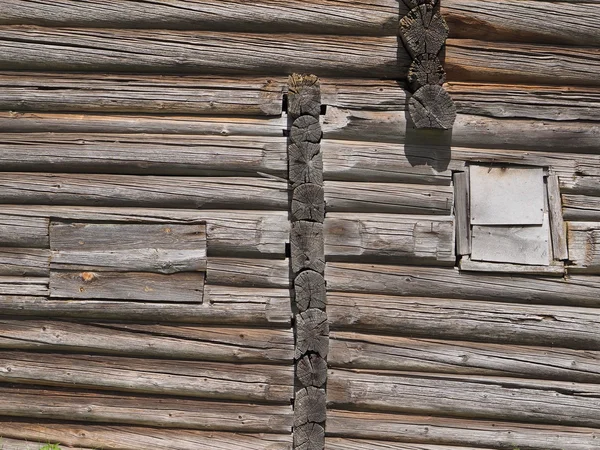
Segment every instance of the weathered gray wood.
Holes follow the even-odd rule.
[[[307,354],[300,359],[296,364],[296,376],[303,386],[322,387],[326,381],[327,377],[327,371],[328,363],[324,358],[316,354]]]
[[[304,221],[292,222],[290,239],[291,253],[291,264],[292,272],[296,274],[303,270],[312,270],[322,274],[325,268],[324,243],[323,224],[319,223]]]
[[[262,173],[283,177],[287,171],[285,137],[257,137],[251,140],[247,137],[166,135],[140,135],[44,133],[29,135],[5,133],[0,138],[0,163],[5,171],[54,171],[88,173],[111,173],[159,175],[226,176],[254,175]]]
[[[321,85],[322,103],[331,106],[338,108],[360,109],[385,111],[386,110],[401,110],[406,108],[406,96],[405,85],[399,80],[352,79],[350,78],[334,78],[320,77]]]
[[[441,412],[456,417],[514,421],[518,422],[597,427],[599,422],[597,412],[599,391],[597,386],[590,384],[513,379],[508,384],[504,378],[449,375],[438,375],[416,376],[410,373],[380,373],[376,374],[358,373],[339,369],[329,370],[327,396],[328,405],[333,408],[345,408],[351,405],[353,409],[381,412],[393,412],[437,415]]]
[[[320,424],[312,423],[308,423],[294,428],[293,433],[294,445],[294,449],[299,450],[323,450],[325,443],[325,433],[324,429]]]
[[[600,274],[600,223],[594,222],[568,222],[568,253],[569,263],[568,268],[569,272],[578,272]]]
[[[594,47],[553,46],[517,43],[498,43],[466,39],[447,39],[444,67],[449,81],[474,81],[528,84],[577,85],[599,86],[600,81],[596,75],[600,67],[600,50]]]
[[[334,212],[387,213],[404,214],[449,215],[452,205],[453,189],[449,186],[424,186],[415,184],[348,182],[326,181],[324,184],[327,213]]]
[[[52,270],[50,274],[50,281],[49,286],[51,298],[80,299],[91,299],[136,300],[166,302],[179,302],[202,303],[205,273],[201,272],[184,272],[169,274],[164,274],[140,272],[127,272],[57,271]],[[25,292],[20,295],[29,295]]]
[[[329,330],[329,325],[327,315],[325,312],[315,308],[311,308],[306,311],[301,313],[296,316],[296,341],[295,358],[299,359],[308,352],[313,352],[326,359],[328,352]]]
[[[321,104],[320,84],[317,76],[313,75],[292,74],[289,78],[288,85],[288,93],[287,114],[293,118],[297,118],[303,115],[309,115],[318,118],[320,114]]]
[[[471,253],[470,221],[469,216],[470,209],[469,202],[470,197],[469,180],[468,172],[458,172],[453,174],[454,188],[454,210],[455,222],[456,252],[457,255],[467,255]]]
[[[420,4],[409,11],[405,16],[400,19],[399,32],[405,47],[413,57],[427,53],[437,55],[443,46],[446,39],[449,33],[448,26],[443,18],[437,8],[433,8],[429,5]]]
[[[427,416],[371,413],[360,411],[342,411],[333,409],[328,411],[328,434],[334,436],[343,436],[355,438],[380,439],[403,442],[478,447],[504,448],[512,450],[519,448],[534,450],[588,450],[595,447],[600,436],[597,429],[551,425],[531,424],[510,422],[456,419]]]
[[[46,249],[22,248],[0,248],[0,276],[46,277],[49,276],[49,269],[50,251]]]
[[[115,28],[146,28],[233,31],[320,33],[325,29],[332,34],[385,35],[395,35],[398,21],[398,2],[389,0],[363,1],[348,1],[316,0],[281,2],[249,2],[238,0],[226,5],[218,1],[197,0],[160,2],[149,5],[139,0],[125,0],[116,7],[102,0],[89,1],[85,6],[70,2],[60,4],[47,0],[41,2],[26,0],[7,0],[3,6],[1,23],[14,25],[27,24],[50,26]],[[407,11],[402,4],[402,13]]]
[[[550,174],[547,178],[547,183],[548,203],[553,255],[554,259],[559,260],[564,260],[568,259],[568,251],[565,224],[562,215],[562,205],[560,193],[558,177],[554,174]]]
[[[454,248],[454,224],[451,216],[411,216],[391,214],[329,213],[324,225],[325,243],[325,253],[328,261],[378,262],[385,261],[407,264],[454,265],[455,261]]]
[[[564,194],[562,195],[563,211],[564,220],[573,221],[600,221],[600,197],[595,197],[584,195]]]
[[[48,448],[48,441],[31,442],[27,440],[20,440],[8,438],[3,438],[0,442],[3,450],[43,450]],[[92,450],[88,448],[77,447],[77,450]]]
[[[178,114],[246,115],[253,116],[281,114],[284,78],[255,78],[241,77],[233,79],[229,78],[189,76],[163,76],[88,74],[59,74],[42,73],[24,74],[5,72],[0,74],[0,87],[3,93],[0,103],[0,109],[13,111],[88,112],[98,112]],[[60,7],[54,4],[54,12]]]
[[[175,359],[244,363],[277,363],[290,364],[293,359],[294,341],[292,330],[288,329],[279,330],[254,328],[225,327],[206,327],[188,324],[181,326],[102,323],[88,324],[43,320],[16,320],[0,319],[0,348],[10,350],[27,350],[98,354],[134,357]]]
[[[600,14],[596,2],[567,2],[558,9],[556,3],[551,1],[486,0],[482,1],[462,0],[448,0],[441,2],[442,14],[450,26],[450,35],[454,38],[470,38],[494,41],[504,41],[574,45],[600,45],[600,38],[595,31],[600,27]]]
[[[13,276],[0,276],[0,296],[10,296],[14,295],[19,296],[46,296],[49,294],[48,285],[49,282],[48,277],[35,277]]]
[[[263,75],[273,76],[309,72],[330,76],[378,77],[383,78],[405,78],[410,61],[404,49],[398,49],[396,36],[379,37],[320,35],[255,33],[224,33],[205,31],[134,30],[49,28],[14,26],[0,26],[0,40],[3,50],[0,60],[0,70],[73,71],[140,72]]]
[[[484,272],[513,274],[526,275],[561,276],[565,276],[565,268],[562,262],[551,261],[549,265],[543,265],[517,264],[497,262],[478,261],[472,260],[470,256],[465,256],[460,260],[459,269],[467,271]],[[500,247],[503,243],[491,240]]]
[[[293,395],[293,367],[267,365],[211,363],[207,362],[150,360],[99,356],[46,354],[14,352],[0,352],[0,364],[4,370],[0,370],[0,380],[5,383],[16,383],[41,386],[58,386],[65,387],[76,386],[81,389],[96,389],[143,394],[152,394],[213,399],[287,404]]]
[[[312,270],[305,270],[296,276],[294,283],[294,296],[297,309],[301,312],[303,312],[310,308],[325,309],[326,305],[326,283],[324,277],[319,273]]]
[[[206,284],[246,287],[281,288],[290,288],[289,261],[285,259],[278,260],[270,259],[260,259],[240,258],[210,257],[207,263],[206,280]]]
[[[589,350],[582,351],[563,348],[555,348],[485,343],[391,336],[350,332],[332,331],[330,335],[330,352],[327,363],[332,367],[372,370],[391,370],[417,372],[464,374],[509,377],[523,377],[537,379],[572,381],[587,383],[597,383],[600,379],[600,352]]]
[[[290,144],[288,147],[289,169],[289,179],[293,187],[297,186],[304,183],[311,183],[319,185],[323,185],[323,158],[321,152],[321,144],[317,144],[309,142],[301,142],[297,144]]]
[[[440,61],[435,54],[421,54],[414,59],[408,71],[407,80],[413,92],[426,85],[444,85],[446,78],[445,72]]]
[[[95,449],[116,449],[125,447],[129,450],[146,450],[150,448],[160,450],[212,450],[217,447],[227,450],[235,450],[245,447],[249,450],[262,450],[266,448],[274,450],[289,450],[292,438],[290,434],[260,434],[221,432],[164,428],[155,428],[136,426],[60,423],[49,421],[39,422],[11,419],[3,419],[0,424],[4,436],[9,436],[29,442],[58,442],[62,445],[79,449],[82,445]],[[23,446],[14,450],[30,450]],[[31,450],[39,450],[33,446]]]
[[[33,217],[9,214],[5,212],[5,206],[0,209],[0,245],[7,247],[36,248],[47,248],[49,245],[48,233],[49,217]]]
[[[319,118],[307,115],[303,115],[294,120],[290,132],[290,140],[292,144],[301,145],[305,142],[316,143],[320,142],[322,134]]]
[[[373,440],[346,438],[334,438],[328,437],[325,441],[326,448],[329,450],[477,450],[474,448],[449,446],[445,446],[422,444],[410,444],[398,442],[381,441]],[[484,448],[480,450],[494,450],[491,448]]]
[[[456,119],[456,109],[449,95],[443,88],[438,85],[427,85],[418,89],[410,98],[408,108],[412,121],[418,129],[428,128],[437,129],[451,129]]]
[[[292,315],[289,290],[285,289],[242,288],[236,287],[206,285],[204,291],[204,302],[200,304],[189,303],[183,304],[160,302],[145,302],[77,300],[50,300],[39,297],[11,296],[5,295],[0,296],[0,315],[12,317],[39,317],[51,319],[76,319],[80,321],[101,320],[126,321],[144,321],[168,323],[193,323],[199,325],[260,326],[269,328],[289,327]]]
[[[570,178],[562,177],[559,179],[560,191],[564,193],[585,195],[594,196],[600,196],[600,177],[596,176],[590,176],[577,174],[577,175]]]
[[[300,390],[296,393],[294,405],[294,427],[298,427],[310,423],[320,423],[325,421],[326,417],[326,397],[325,390],[309,386]]]
[[[595,331],[600,320],[600,313],[595,308],[586,308],[546,305],[542,308],[538,305],[509,304],[490,301],[486,298],[482,301],[386,296],[371,294],[352,294],[328,292],[328,316],[333,330],[356,331],[425,338],[466,340],[504,344],[543,346],[559,346],[585,350],[597,350],[600,340]],[[449,286],[446,291],[447,297],[452,297],[454,286]],[[475,274],[474,278],[486,278],[480,274]]]
[[[600,281],[596,276],[575,275],[569,276],[564,279],[551,277],[521,277],[502,275],[490,275],[462,273],[452,268],[443,268],[355,264],[331,262],[327,263],[326,276],[329,291],[335,291],[424,297],[470,299],[475,300],[518,302],[588,306],[598,306],[600,302],[596,292],[600,287]]]
[[[291,208],[291,215],[292,221],[297,221],[304,220],[322,223],[324,219],[325,210],[324,193],[323,187],[319,185],[311,183],[306,183],[298,186],[294,189],[293,194]]]
[[[262,405],[238,403],[216,402],[177,398],[159,397],[123,396],[107,393],[76,391],[62,391],[47,389],[13,388],[0,387],[3,401],[0,407],[0,412],[3,416],[39,419],[51,417],[55,420],[70,420],[97,423],[112,423],[221,431],[240,431],[278,433],[288,433],[292,419],[290,406]]]
[[[120,175],[60,174],[26,173],[0,172],[0,201],[4,203],[31,204],[49,204],[104,206],[134,206],[157,207],[166,205],[177,208],[231,208],[288,210],[287,182],[273,179],[218,177],[220,178],[171,177]]]

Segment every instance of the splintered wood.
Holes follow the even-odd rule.
[[[320,144],[322,133],[319,117],[321,110],[321,97],[319,80],[315,75],[295,75],[290,76],[287,110],[291,124],[289,148],[289,178],[293,188],[291,211],[291,262],[294,279],[295,303],[297,312],[295,320],[296,330],[295,358],[297,387],[294,404],[294,450],[320,450],[324,448],[324,424],[326,416],[326,403],[325,386],[327,375],[327,357],[329,342],[329,331],[326,310],[326,292],[324,276],[325,265],[323,224],[325,216],[325,205],[323,185],[323,164]]]

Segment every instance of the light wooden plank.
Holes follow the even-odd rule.
[[[461,270],[478,272],[505,273],[509,274],[532,275],[557,276],[565,276],[565,268],[563,262],[552,262],[548,265],[534,265],[518,264],[478,261],[471,260],[469,256],[465,256],[460,260],[459,267]]]
[[[596,222],[600,221],[600,197],[594,197],[586,195],[568,194],[562,194],[563,212],[563,216],[564,220],[573,221],[579,221]]]
[[[600,274],[600,223],[592,222],[568,222],[568,247],[569,263],[568,268],[569,272],[578,272]]]
[[[552,244],[553,258],[557,260],[564,260],[568,259],[568,250],[566,233],[566,229],[562,214],[562,207],[558,177],[554,174],[550,174],[547,179],[548,204],[550,219],[550,225]]]
[[[454,204],[456,247],[456,255],[467,255],[471,253],[471,238],[470,215],[470,195],[469,176],[468,172],[458,172],[453,175],[454,187]]]

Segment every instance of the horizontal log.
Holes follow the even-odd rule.
[[[102,356],[44,354],[0,351],[0,381],[4,383],[15,383],[42,386],[76,387],[86,389],[97,389],[140,394],[150,394],[224,400],[289,404],[289,400],[293,397],[293,366],[280,367],[271,365],[233,364],[187,361],[134,359]]]
[[[600,81],[596,75],[600,69],[600,49],[593,47],[580,47],[513,43],[498,43],[467,39],[447,39],[444,68],[445,66],[448,81],[477,81],[527,84],[580,85],[599,86]],[[588,45],[587,41],[578,44]]]
[[[0,70],[141,72],[264,75],[274,76],[310,72],[326,76],[388,78],[405,78],[411,59],[403,48],[398,48],[396,35],[384,37],[254,33],[224,33],[205,31],[138,30],[47,28],[27,26],[0,26],[0,40],[3,50],[0,60]],[[329,19],[330,13],[323,14]]]
[[[467,301],[443,299],[382,296],[372,294],[348,294],[329,292],[327,296],[328,304],[328,315],[332,330],[357,331],[424,338],[464,340],[493,343],[541,346],[561,346],[574,349],[595,350],[600,349],[600,338],[592,333],[600,320],[600,312],[594,308],[587,308],[543,305],[506,304],[493,302],[488,298],[483,301]],[[453,287],[448,286],[446,294],[450,298]]]
[[[57,319],[76,319],[80,321],[140,321],[168,323],[193,323],[197,325],[221,325],[245,327],[264,327],[269,328],[290,327],[292,310],[289,289],[240,288],[236,287],[205,285],[204,290],[204,302],[200,304],[185,304],[158,302],[149,302],[77,300],[51,300],[39,297],[7,296],[0,296],[0,316]]]
[[[98,423],[125,424],[221,431],[232,431],[278,433],[288,433],[291,425],[292,413],[290,406],[261,405],[252,404],[217,402],[178,398],[158,397],[145,397],[94,392],[23,388],[0,387],[3,402],[0,406],[0,414],[7,416],[46,419],[50,417],[56,420],[67,420]]]
[[[563,214],[564,219],[568,221],[581,221],[600,222],[600,197],[572,194],[562,194]]]
[[[49,281],[48,277],[33,277],[11,276],[0,276],[0,296],[10,296],[14,295],[21,296],[46,296],[49,294],[48,285]]]
[[[216,176],[248,176],[263,173],[284,177],[287,172],[287,158],[285,137],[249,137],[169,135],[149,135],[83,134],[59,133],[38,133],[31,135],[4,133],[0,138],[0,162],[5,171],[104,173],[159,175]],[[110,124],[104,129],[111,129]]]
[[[277,330],[273,329],[205,327],[194,325],[176,326],[158,325],[110,324],[79,324],[67,322],[42,320],[14,320],[0,319],[0,348],[11,350],[34,350],[138,357],[214,361],[218,362],[255,363],[292,363],[294,345],[292,330]]]
[[[69,206],[3,205],[0,215],[0,243],[3,245],[25,247],[48,247],[48,222],[50,217],[56,220],[117,222],[118,223],[154,223],[158,224],[207,222],[207,251],[209,256],[270,257],[285,257],[285,243],[289,241],[289,225],[287,209],[283,211],[194,210],[159,208],[154,209],[148,208],[84,207]]]
[[[288,205],[287,182],[278,179],[225,177],[213,178],[140,176],[128,175],[55,174],[0,172],[0,202],[7,203],[100,206],[129,206],[158,207],[166,205],[177,208],[226,208],[287,210]]]
[[[291,434],[261,434],[239,433],[145,427],[135,426],[84,424],[64,423],[38,420],[34,422],[15,419],[0,419],[0,427],[3,431],[3,435],[13,439],[20,439],[29,442],[57,442],[64,446],[73,447],[86,446],[90,448],[110,450],[120,450],[125,447],[129,450],[145,450],[149,449],[164,450],[212,450],[216,448],[227,450],[236,450],[243,448],[250,450],[262,450],[266,448],[270,450],[289,450],[291,443]],[[25,450],[22,446],[14,450]]]
[[[336,369],[329,372],[327,387],[328,406],[337,409],[351,407],[356,410],[440,415],[445,414],[456,417],[576,426],[597,427],[600,422],[598,415],[598,398],[600,391],[596,385],[561,382],[544,382],[502,378],[440,375],[419,376],[411,373],[360,373]]]
[[[334,291],[364,293],[371,295],[376,294],[494,301],[567,305],[598,307],[600,300],[596,294],[600,286],[600,281],[596,276],[572,275],[564,278],[550,277],[531,277],[460,272],[453,268],[436,268],[412,266],[398,266],[355,264],[331,262],[327,264],[326,275],[328,289]]]
[[[388,111],[403,110],[406,108],[406,95],[405,85],[399,80],[382,80],[320,77],[322,103],[325,105],[343,109],[370,110]]]
[[[424,186],[412,184],[386,183],[367,183],[326,181],[324,185],[326,208],[327,212],[393,213],[398,214],[416,214],[449,215],[452,207],[453,200],[453,189],[448,186]]]
[[[330,437],[325,440],[326,449],[331,450],[478,450],[474,448],[449,446],[441,446],[437,445],[397,443],[387,441],[383,441],[348,438],[332,438]],[[483,448],[482,450],[494,450],[491,448]]]
[[[329,213],[324,223],[325,245],[325,254],[328,261],[380,262],[384,260],[406,264],[449,265],[454,266],[456,259],[454,253],[454,222],[451,216],[406,216],[394,214]]]
[[[473,260],[468,256],[463,256],[458,265],[461,271],[481,272],[490,273],[501,273],[517,275],[529,275],[562,277],[566,273],[563,261],[554,261],[548,265],[529,265],[509,263],[478,261]]]
[[[91,74],[60,74],[34,73],[28,74],[5,72],[0,74],[0,86],[2,93],[0,100],[0,109],[13,111],[94,112],[182,114],[241,115],[248,116],[281,115],[284,79],[251,78],[241,77],[236,79],[192,76],[159,76]],[[53,5],[54,14],[57,7]]]
[[[246,287],[285,288],[290,287],[290,262],[286,259],[276,260],[233,258],[209,258],[207,267],[206,280],[207,284]]]
[[[402,415],[333,410],[328,410],[327,430],[329,435],[427,444],[453,445],[475,447],[487,447],[510,450],[518,448],[525,450],[588,450],[595,447],[600,436],[597,429],[587,428],[507,422],[472,420]]]
[[[249,3],[243,0],[235,0],[226,5],[218,1],[197,0],[160,2],[149,5],[140,0],[125,0],[120,7],[109,7],[101,0],[90,1],[85,6],[70,2],[57,5],[51,1],[33,2],[26,0],[6,0],[2,13],[1,25],[20,25],[25,24],[49,26],[115,28],[146,28],[248,32],[265,32],[322,33],[324,28],[331,34],[395,35],[398,19],[398,4],[391,0],[361,1],[342,0],[274,1]],[[406,12],[406,6],[401,3],[401,15]]]
[[[49,269],[50,251],[46,249],[24,248],[0,248],[0,276],[44,277],[49,277]]]
[[[20,440],[8,438],[3,438],[0,442],[3,450],[44,450],[48,449],[48,441],[43,441],[31,442],[27,440]],[[88,448],[78,447],[78,450],[93,450]]]
[[[595,383],[600,383],[600,352],[589,350],[584,351],[561,348],[524,346],[418,338],[376,335],[352,332],[332,331],[330,335],[330,350],[328,361],[329,367],[377,370],[394,370],[401,371],[515,377]],[[464,334],[463,339],[469,338],[472,334]],[[444,336],[445,330],[439,334]]]
[[[596,31],[600,26],[600,15],[597,4],[580,2],[566,3],[558,8],[555,2],[550,1],[486,0],[482,1],[464,0],[447,0],[441,6],[441,11],[450,28],[450,37],[455,38],[478,39],[490,41],[537,43],[582,46],[600,46],[600,37]]]
[[[600,195],[600,177],[596,176],[582,176],[578,174],[570,178],[564,177],[560,179],[559,186],[562,193],[585,195],[599,197]]]
[[[569,222],[567,226],[568,240],[569,264],[568,268],[569,272],[579,272],[600,274],[600,223],[596,222]]]

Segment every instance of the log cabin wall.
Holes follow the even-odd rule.
[[[51,441],[86,449],[292,449],[295,348],[289,258],[291,190],[287,179],[288,119],[282,106],[289,73],[313,73],[320,77],[323,178],[326,212],[323,227],[329,337],[325,447],[331,449],[459,450],[466,449],[590,450],[598,447],[599,339],[600,122],[598,2],[557,3],[532,0],[442,0],[441,13],[451,28],[443,60],[458,115],[450,133],[414,129],[407,115],[405,80],[411,60],[398,38],[398,22],[411,8],[398,0],[348,1],[99,1],[75,2],[3,0],[0,10],[0,324],[0,433],[5,450],[25,448],[33,441]],[[551,168],[558,177],[567,229],[569,265],[565,277],[458,272],[456,266],[453,174],[470,162],[507,163]],[[160,263],[139,269],[142,255],[183,224],[181,243],[193,236],[192,259],[178,253],[174,269]],[[135,249],[101,265],[99,253],[111,250],[109,235]],[[122,225],[157,226],[132,243],[125,239]],[[139,272],[178,281],[154,295],[163,283],[136,282]],[[97,283],[116,273],[123,298]],[[91,230],[91,238],[76,237],[80,230]]]

